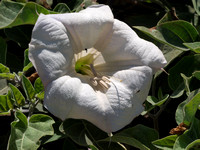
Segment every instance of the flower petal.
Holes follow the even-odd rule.
[[[63,120],[67,118],[84,119],[89,121],[104,131],[110,133],[118,130],[128,124],[137,116],[144,110],[142,104],[147,96],[152,76],[152,72],[151,68],[147,67],[137,67],[136,69],[121,71],[123,72],[117,72],[111,80],[111,87],[104,93],[100,91],[96,91],[88,84],[83,82],[77,78],[72,78],[68,76],[64,76],[50,83],[47,87],[45,91],[45,95],[44,104],[49,111],[56,116]],[[117,78],[124,79],[120,82]],[[133,76],[136,80],[131,80]]]
[[[93,5],[89,7],[88,7],[84,10],[83,10],[78,13],[61,14],[49,15],[53,18],[61,22],[66,28],[69,32],[70,33],[71,43],[72,43],[74,47],[73,47],[75,52],[78,53],[86,48],[90,48],[97,44],[97,45],[101,45],[105,40],[105,37],[111,32],[114,19],[113,20],[113,15],[109,7],[105,5]]]
[[[49,15],[45,15],[41,14],[38,19],[36,24],[33,30],[32,37],[31,41],[29,45],[29,58],[38,72],[40,77],[41,77],[42,81],[45,86],[51,81],[62,76],[67,73],[69,74],[72,61],[73,57],[73,51],[67,35],[67,32],[63,24],[54,19],[49,17]]]
[[[113,27],[113,32],[111,40],[110,40],[106,46],[97,48],[100,52],[101,51],[103,56],[106,63],[113,62],[111,63],[116,63],[122,61],[122,62],[127,61],[131,62],[132,60],[132,65],[144,65],[152,67],[155,71],[165,66],[166,62],[167,63],[162,53],[157,46],[156,46],[152,43],[142,39],[138,37],[136,33],[126,24],[116,19],[115,19]]]

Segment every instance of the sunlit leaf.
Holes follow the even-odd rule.
[[[177,139],[178,136],[176,135],[169,135],[171,136],[167,136],[163,138],[152,142],[154,146],[155,146],[160,149],[165,150],[172,150],[176,139]]]
[[[188,22],[182,20],[178,20],[176,21],[171,21],[160,24],[154,28],[150,29],[145,27],[139,26],[134,26],[134,27],[154,39],[162,43],[167,44],[171,46],[185,51],[189,49],[182,44],[185,43],[195,42],[199,40],[199,34],[197,30]]]
[[[53,135],[54,131],[53,130],[52,124],[54,123],[54,120],[50,117],[46,115],[40,114],[38,114],[32,115],[28,121],[26,117],[23,113],[19,112],[16,112],[16,120],[11,123],[11,133],[8,145],[8,149],[11,150],[36,150],[40,145],[40,138],[47,135]]]
[[[34,83],[35,92],[38,93],[43,91],[44,89],[44,87],[40,78],[37,78]]]
[[[24,67],[28,65],[30,62],[29,58],[28,57],[28,50],[27,48],[24,52]]]
[[[25,92],[28,99],[28,100],[32,100],[34,98],[35,94],[35,90],[32,85],[30,81],[23,75],[22,78],[22,84]]]
[[[197,93],[200,93],[200,89],[199,89],[192,91],[186,100],[179,104],[179,105],[176,111],[175,116],[177,124],[181,124],[184,120],[185,114],[185,105],[194,98],[194,95],[195,97]]]
[[[7,95],[0,95],[0,112],[6,112],[10,109],[9,108],[7,104],[7,99],[8,99]]]
[[[200,15],[200,1],[198,0],[192,0],[193,6],[198,15]]]
[[[190,43],[183,43],[184,45],[196,53],[200,53],[200,42],[194,42]]]
[[[199,120],[195,118],[189,130],[185,132],[177,138],[173,148],[174,150],[178,149],[179,150],[185,150],[188,145],[198,139],[200,139],[200,127],[199,129],[200,124],[200,120]]]
[[[30,62],[23,68],[23,72],[25,72],[29,70],[29,69],[33,67],[33,66],[32,62]]]
[[[12,27],[20,25],[30,24],[34,25],[36,21],[38,17],[38,16],[37,12],[45,14],[54,13],[35,3],[31,2],[25,3],[26,4],[21,3],[17,3],[12,1],[2,0],[0,4],[0,29],[5,28]]]
[[[195,116],[195,114],[200,104],[200,93],[197,94],[186,104],[184,108],[185,112],[184,115],[185,113],[184,120],[184,124],[189,125],[190,125],[190,124],[193,120]]]
[[[112,139],[107,138],[103,140],[114,142],[118,142],[126,144],[140,149],[141,150],[153,150],[157,149],[153,146],[151,142],[158,139],[158,134],[155,130],[140,124],[134,127],[126,129],[118,133],[117,133],[110,138]]]
[[[0,73],[0,79],[3,78],[1,79],[14,80],[15,76],[14,74],[10,73]]]
[[[9,73],[10,71],[10,69],[2,64],[0,62],[0,73]]]
[[[200,139],[198,139],[189,144],[188,145],[186,148],[188,150],[198,150],[200,147]]]
[[[23,106],[25,103],[25,98],[24,97],[17,87],[16,87],[10,83],[9,86],[10,86],[13,97],[15,100],[18,106]]]

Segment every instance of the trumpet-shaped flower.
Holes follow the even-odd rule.
[[[32,37],[29,47],[29,57],[38,72],[45,87],[45,92],[44,105],[52,114],[64,120],[67,118],[84,119],[89,121],[104,131],[110,133],[119,130],[128,124],[143,111],[143,104],[148,94],[151,83],[153,73],[166,65],[166,61],[161,51],[152,43],[139,38],[135,32],[126,24],[114,18],[112,13],[109,7],[105,5],[93,5],[78,13],[58,14],[45,15],[41,14],[38,19],[33,30]]]

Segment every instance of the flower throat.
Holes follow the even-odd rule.
[[[90,80],[92,84],[95,88],[100,87],[100,90],[104,90],[103,91],[107,90],[110,86],[110,78],[105,76],[103,76],[96,72],[96,71],[93,64],[94,60],[94,54],[90,54],[90,53],[85,56],[78,59],[75,64],[75,71],[80,74],[89,76],[90,78]]]

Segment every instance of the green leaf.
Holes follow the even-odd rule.
[[[200,15],[200,1],[198,0],[192,0],[193,6],[198,15]]]
[[[103,140],[106,141],[117,142],[126,144],[140,149],[141,150],[154,150],[156,149],[152,144],[151,142],[158,139],[158,134],[155,130],[145,126],[139,124],[134,127],[126,129],[118,133],[117,133],[110,138],[112,139],[107,138]],[[103,141],[102,139],[101,141]]]
[[[32,62],[30,62],[23,68],[23,72],[25,72],[29,70],[29,69],[33,67],[33,66]]]
[[[150,37],[164,44],[166,44],[181,50],[185,50],[183,51],[189,50],[182,44],[185,43],[195,42],[199,40],[199,34],[197,30],[188,22],[182,20],[178,20],[176,21],[172,21],[163,23],[156,26],[156,29],[151,29],[144,27],[139,26],[135,26],[133,27],[144,33]]]
[[[97,128],[97,127],[86,121],[80,120],[70,119],[66,119],[60,127],[60,131],[64,133],[65,133],[65,135],[69,137],[76,143],[83,146],[88,146],[88,139],[92,140],[91,141],[96,143],[99,140],[108,137],[106,133]]]
[[[0,73],[10,73],[10,69],[2,64],[0,62]]]
[[[192,73],[196,71],[200,70],[200,56],[199,54],[195,54],[197,55],[187,56],[183,57],[176,65],[169,70],[168,82],[170,87],[172,90],[176,90],[183,81],[183,78],[181,77],[181,73],[188,77],[192,76]]]
[[[30,62],[29,58],[28,57],[28,50],[27,48],[24,52],[24,67],[28,65]]]
[[[196,94],[185,106],[184,111],[185,109],[184,124],[189,125],[190,125],[190,124],[193,120],[195,116],[195,114],[200,104],[200,93]]]
[[[22,26],[18,26],[10,28],[6,28],[4,31],[8,39],[15,41],[19,46],[23,48],[27,48],[29,43],[31,39],[31,35],[33,27],[33,26],[28,25],[24,25]]]
[[[20,3],[4,0],[2,0],[0,4],[0,21],[1,19],[0,25],[0,29],[5,28],[17,26],[21,25],[30,24],[34,25],[38,17],[37,11],[39,13],[47,14],[54,13],[35,3],[31,2],[25,3],[26,4]]]
[[[40,78],[40,77],[36,79],[34,83],[35,92],[38,93],[42,92],[44,89],[44,87]]]
[[[179,87],[175,90],[174,90],[170,97],[175,99],[176,98],[180,97],[184,94],[185,88],[185,86],[183,82],[178,86]]]
[[[184,121],[185,113],[185,106],[188,102],[192,100],[197,93],[200,93],[200,89],[199,89],[192,91],[186,100],[179,104],[179,105],[176,111],[175,115],[176,117],[175,116],[177,124],[179,124],[183,122]]]
[[[200,79],[200,71],[195,71],[193,74],[193,76],[197,78],[199,81]]]
[[[32,100],[34,98],[35,94],[35,90],[32,85],[30,81],[23,75],[22,76],[22,84],[25,92],[28,99],[28,100]]]
[[[199,120],[195,118],[189,130],[186,131],[181,135],[177,138],[173,148],[173,150],[185,150],[188,145],[198,139],[200,139],[200,120]]]
[[[188,145],[186,148],[186,150],[199,150],[200,146],[200,139],[198,139],[189,144]]]
[[[182,77],[184,82],[186,94],[189,95],[190,93],[190,87],[189,87],[192,77],[193,76],[189,77],[188,77],[181,73],[181,77]]]
[[[1,37],[0,38],[0,46],[1,44],[0,49],[0,55],[1,53],[0,58],[0,63],[5,64],[6,64],[6,58],[7,48],[7,44],[5,40]]]
[[[9,86],[10,86],[13,97],[16,102],[18,106],[23,106],[25,103],[25,98],[24,97],[17,87],[16,87],[10,83]]]
[[[8,96],[6,95],[0,95],[0,112],[6,112],[10,109],[9,108],[7,104],[7,102]]]
[[[177,139],[178,136],[176,135],[171,135],[169,136],[168,136],[158,140],[152,142],[154,146],[155,146],[160,149],[165,150],[172,150],[176,139]]]
[[[52,124],[53,126],[54,120],[50,117],[46,115],[40,114],[38,114],[32,115],[28,121],[26,117],[23,113],[19,112],[16,112],[15,116],[16,118],[16,120],[11,123],[11,133],[8,145],[8,149],[17,150],[36,150],[40,145],[40,138],[47,135],[53,135],[54,131],[53,130]]]
[[[61,13],[70,13],[71,11],[69,7],[64,3],[58,3],[53,10],[53,11]]]
[[[194,42],[190,43],[182,43],[191,50],[195,52],[196,53],[200,53],[200,42]]]
[[[0,73],[0,79],[3,78],[1,79],[14,80],[15,79],[15,75],[11,73]]]

